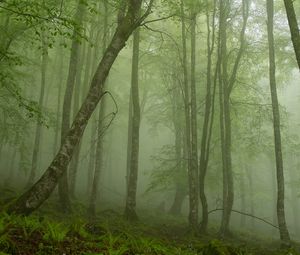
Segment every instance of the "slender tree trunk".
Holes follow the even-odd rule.
[[[27,187],[30,187],[34,182],[36,177],[37,171],[38,157],[40,149],[40,143],[42,126],[40,122],[42,120],[38,120],[36,125],[35,132],[34,145],[32,157],[32,162],[31,169],[27,185]],[[42,36],[42,53],[41,74],[41,87],[39,99],[39,106],[42,110],[44,104],[44,100],[46,83],[46,74],[48,62],[48,47],[46,44],[45,39],[43,34]]]
[[[199,193],[198,195],[199,187],[198,161],[197,131],[197,119],[196,86],[195,74],[196,60],[196,24],[197,14],[192,11],[191,14],[191,176],[192,179],[191,188],[192,191],[190,195],[192,197],[190,198],[193,205],[190,214],[190,223],[193,227],[194,230],[199,231],[195,228],[198,228],[198,215]]]
[[[291,35],[292,41],[294,48],[295,54],[299,69],[300,69],[300,36],[298,24],[296,15],[295,10],[293,4],[294,1],[292,0],[284,0],[285,7],[289,24]]]
[[[245,170],[241,172],[240,177],[240,189],[241,205],[241,212],[246,212],[246,194],[245,187],[244,172]],[[246,225],[246,217],[243,215],[241,215],[241,219],[240,224],[241,229],[244,229]]]
[[[183,96],[184,96],[185,120],[185,135],[186,139],[187,159],[188,163],[189,197],[189,224],[191,229],[195,230],[197,227],[197,206],[195,198],[196,178],[195,180],[191,164],[191,120],[190,101],[190,97],[188,77],[187,64],[187,56],[186,33],[186,25],[185,21],[184,2],[185,1],[181,0],[181,17],[182,39],[182,49],[183,59],[182,66],[183,70],[184,88]]]
[[[221,64],[219,69],[220,81],[220,116],[221,136],[223,168],[223,211],[220,232],[221,236],[224,237],[229,233],[229,226],[232,208],[234,201],[234,187],[231,152],[232,140],[231,133],[232,135],[231,126],[231,111],[230,98],[236,79],[241,59],[245,50],[245,35],[249,14],[249,0],[243,0],[242,5],[242,15],[243,19],[242,28],[240,34],[240,46],[230,75],[229,77],[228,70],[227,39],[227,21],[230,10],[230,1],[220,1],[220,21],[219,25],[220,33],[220,58]]]
[[[129,104],[128,120],[127,143],[127,157],[126,174],[126,185],[128,191],[130,171],[131,153],[132,143],[132,113],[133,109],[132,94],[132,90],[130,87]]]
[[[100,105],[98,120],[97,138],[96,155],[94,175],[92,186],[92,189],[90,198],[90,202],[89,206],[88,213],[91,217],[95,217],[96,213],[96,203],[98,198],[99,188],[100,176],[103,169],[104,161],[104,136],[105,128],[104,124],[106,105],[106,100],[107,99],[103,98]],[[104,23],[103,44],[103,49],[106,49],[107,44],[108,28],[108,6],[106,1],[103,2],[104,12],[104,18],[103,25]]]
[[[246,168],[246,174],[248,179],[249,189],[249,195],[250,209],[250,213],[251,215],[255,215],[255,211],[254,200],[255,202],[254,195],[255,195],[254,191],[253,178],[253,169],[251,168],[246,164],[245,166]],[[251,225],[251,230],[253,230],[254,232],[255,226],[255,222],[254,218],[251,218],[251,222],[250,227]]]
[[[93,116],[91,119],[91,128],[90,147],[89,155],[88,170],[88,176],[87,191],[87,195],[89,196],[91,195],[92,185],[94,177],[95,163],[96,150],[96,146],[95,135],[97,131],[97,123]]]
[[[283,164],[281,140],[280,121],[279,103],[278,102],[276,83],[276,73],[275,56],[273,27],[274,25],[274,5],[273,0],[267,0],[267,8],[268,20],[267,24],[268,32],[269,54],[269,72],[271,96],[272,101],[273,123],[274,133],[275,153],[276,161],[277,183],[277,214],[281,241],[284,243],[289,243],[290,241],[289,233],[286,225],[285,214],[284,195],[285,197],[284,177]]]
[[[101,171],[103,170],[104,158],[104,148],[103,133],[104,127],[103,122],[105,114],[106,104],[106,100],[107,99],[103,98],[100,105],[101,105],[99,113],[98,121],[97,138],[96,154],[94,168],[95,166],[92,184],[92,189],[91,189],[89,206],[88,211],[89,216],[93,218],[94,217],[96,216],[96,205],[99,193],[99,186]]]
[[[214,99],[212,103],[212,91],[211,93],[212,85],[212,56],[214,48],[215,32],[215,25],[216,1],[214,1],[214,10],[212,20],[212,32],[210,26],[210,18],[208,8],[208,6],[206,10],[207,28],[208,33],[207,38],[207,49],[208,53],[207,74],[206,94],[205,107],[205,114],[203,123],[202,134],[201,147],[199,163],[199,191],[200,199],[202,207],[202,220],[200,226],[200,230],[204,235],[207,231],[208,221],[208,205],[206,196],[205,191],[205,179],[207,171],[209,161],[210,147],[210,139],[212,131],[213,117],[214,103]],[[213,33],[211,37],[211,32]]]
[[[79,59],[80,45],[78,35],[80,32],[79,26],[83,25],[83,16],[85,7],[84,6],[83,0],[78,0],[78,4],[76,13],[74,18],[77,23],[76,27],[74,26],[72,46],[71,47],[71,52],[69,64],[69,69],[66,88],[64,96],[62,116],[61,137],[61,144],[63,144],[70,128],[71,114],[71,106],[76,77],[79,65]],[[67,170],[59,181],[58,187],[60,204],[62,211],[67,213],[71,211],[71,205],[69,189],[68,175]]]
[[[229,193],[228,176],[228,159],[226,151],[228,144],[226,141],[226,129],[228,130],[226,126],[225,115],[226,110],[226,106],[229,107],[228,103],[225,107],[225,102],[226,94],[224,93],[226,90],[228,80],[227,67],[227,24],[228,2],[226,1],[220,1],[220,13],[219,30],[220,28],[219,37],[220,42],[219,45],[220,62],[219,71],[219,89],[220,111],[220,121],[221,143],[222,158],[223,172],[223,206],[222,219],[220,231],[221,236],[225,236],[229,230],[230,211],[231,211],[228,199]],[[228,108],[227,111],[228,114]],[[228,121],[228,115],[227,118]]]
[[[71,127],[64,138],[63,142],[61,145],[60,149],[50,165],[40,179],[26,192],[13,203],[11,205],[8,209],[9,213],[28,215],[38,208],[44,201],[48,199],[56,186],[58,181],[67,170],[67,168],[72,157],[76,146],[80,141],[88,122],[103,94],[102,91],[103,85],[115,60],[120,52],[124,47],[129,37],[132,33],[141,23],[148,14],[152,5],[151,1],[148,10],[141,18],[137,18],[141,8],[142,0],[128,0],[128,7],[124,17],[120,18],[114,35],[99,64],[96,72],[93,78],[89,92],[80,109]]]
[[[134,33],[133,44],[132,74],[131,86],[132,100],[132,130],[131,153],[130,170],[126,202],[126,205],[124,214],[126,219],[133,221],[138,219],[136,212],[136,201],[137,183],[138,173],[139,151],[139,140],[140,118],[140,113],[139,90],[139,78],[138,74],[139,64],[139,50],[140,32],[138,28]]]

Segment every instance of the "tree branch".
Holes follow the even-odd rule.
[[[233,212],[246,216],[251,217],[258,220],[263,222],[277,229],[279,229],[279,227],[262,218],[258,217],[254,215],[236,210],[230,210]],[[209,211],[208,214],[210,214],[214,212],[221,211],[225,210],[222,208],[216,208],[216,209]]]

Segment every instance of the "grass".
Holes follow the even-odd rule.
[[[34,255],[60,254],[73,255],[80,254],[103,255],[222,255],[299,255],[296,250],[289,249],[281,250],[278,243],[274,244],[265,240],[258,240],[253,238],[248,234],[238,234],[233,238],[225,240],[218,240],[216,235],[212,234],[200,237],[192,235],[188,230],[185,219],[171,217],[167,215],[154,215],[147,212],[141,212],[142,217],[139,222],[133,223],[129,223],[123,219],[122,214],[111,210],[102,211],[93,222],[87,220],[83,206],[78,205],[82,213],[78,213],[78,209],[74,215],[60,215],[50,200],[48,206],[29,217],[11,216],[4,213],[0,213],[0,255],[10,254],[23,255]]]

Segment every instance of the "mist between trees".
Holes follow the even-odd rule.
[[[87,0],[66,1],[2,0],[0,4],[0,128],[1,188],[15,192],[14,198],[4,210],[10,214],[29,215],[43,207],[48,198],[54,200],[59,211],[68,215],[74,212],[74,203],[83,203],[89,218],[96,217],[97,212],[110,208],[121,210],[127,221],[142,221],[144,210],[164,213],[185,218],[191,232],[205,236],[213,226],[220,237],[225,238],[237,231],[247,231],[276,240],[280,239],[284,245],[289,245],[291,240],[300,241],[300,178],[299,95],[300,41],[299,30],[300,2],[288,0],[176,0],[172,1],[156,0],[99,1]]]

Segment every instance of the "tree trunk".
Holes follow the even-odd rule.
[[[72,46],[71,47],[71,52],[69,64],[69,68],[66,88],[64,96],[62,115],[61,138],[61,144],[63,144],[69,129],[70,129],[71,115],[71,106],[76,77],[79,65],[79,59],[80,45],[78,35],[80,33],[79,26],[81,26],[83,22],[83,16],[85,8],[84,4],[83,4],[82,0],[78,0],[78,4],[76,13],[74,19],[77,23],[77,26],[74,26]],[[69,190],[68,174],[66,170],[59,182],[58,186],[60,205],[63,212],[67,213],[71,211],[71,204]]]
[[[126,171],[126,185],[128,191],[130,171],[131,153],[132,143],[132,113],[133,109],[132,96],[132,90],[130,87],[129,104],[128,119],[127,142],[127,154]]]
[[[289,233],[286,224],[285,216],[284,197],[285,193],[284,180],[283,161],[282,154],[281,142],[280,119],[279,105],[278,101],[276,83],[276,73],[275,56],[273,27],[274,25],[274,5],[273,0],[267,0],[267,14],[268,18],[267,27],[268,32],[269,54],[269,72],[271,96],[272,101],[273,123],[274,134],[275,152],[276,161],[277,183],[277,214],[278,222],[279,226],[280,238],[283,243],[289,243],[290,241]]]
[[[197,227],[197,222],[196,224],[193,222],[197,221],[197,217],[195,214],[197,211],[197,206],[195,198],[195,190],[193,189],[196,185],[191,166],[191,120],[189,88],[188,78],[187,63],[187,56],[186,33],[186,28],[185,19],[184,4],[183,0],[181,0],[181,12],[182,44],[182,52],[183,56],[182,63],[183,72],[184,86],[183,96],[184,96],[185,120],[185,130],[186,144],[188,167],[189,192],[189,224],[191,229],[195,230]]]
[[[94,177],[95,163],[96,150],[96,146],[95,135],[97,131],[97,123],[93,116],[91,119],[91,131],[90,136],[91,134],[90,141],[89,162],[88,163],[88,173],[87,192],[87,196],[89,196],[91,195],[92,185]]]
[[[199,189],[198,158],[197,134],[197,114],[196,91],[195,69],[196,63],[196,22],[197,14],[192,11],[191,14],[191,89],[191,147],[191,176],[192,180],[191,187],[191,191],[190,198],[193,206],[190,212],[190,223],[194,230],[198,232],[198,214],[199,195],[198,193]]]
[[[249,187],[249,195],[250,209],[250,213],[251,215],[255,215],[254,194],[255,196],[253,181],[253,171],[251,167],[250,169],[247,163],[246,166],[246,174],[248,179]],[[251,222],[250,227],[251,225],[251,230],[254,231],[255,227],[255,220],[252,216],[251,218]]]
[[[299,70],[300,68],[300,36],[298,24],[296,15],[293,4],[293,0],[284,0],[285,7],[289,24],[291,35],[292,41],[294,48],[295,53],[296,55],[296,59],[298,64]]]
[[[138,18],[138,14],[141,8],[142,0],[129,0],[126,14],[122,18],[119,22],[114,35],[100,62],[93,78],[89,92],[80,109],[71,127],[64,138],[63,142],[57,154],[48,168],[40,179],[26,192],[7,209],[9,213],[28,215],[38,208],[51,194],[57,184],[58,181],[67,170],[68,165],[73,155],[75,147],[80,141],[89,119],[94,111],[103,94],[102,91],[103,85],[115,60],[120,52],[124,47],[129,37],[136,28],[140,25],[143,20],[149,13],[152,4],[150,3],[148,10],[141,18]]]
[[[241,207],[241,212],[246,212],[246,193],[245,188],[244,171],[241,170],[240,179],[240,189]],[[245,229],[246,223],[246,219],[245,215],[241,215],[241,219],[240,224],[241,229]]]
[[[40,145],[41,135],[42,126],[40,122],[40,118],[37,122],[35,131],[34,146],[32,157],[32,162],[31,169],[27,185],[27,187],[30,187],[34,182],[36,177],[37,171],[38,157],[40,149]],[[40,109],[42,109],[44,104],[44,99],[46,83],[46,74],[48,62],[48,47],[45,41],[44,35],[42,35],[42,54],[41,75],[41,87],[39,99],[39,105]]]
[[[104,97],[101,102],[100,107],[98,119],[97,138],[96,155],[94,175],[92,186],[92,189],[90,198],[90,202],[89,206],[88,213],[90,217],[95,217],[96,213],[96,203],[98,198],[99,188],[100,176],[103,169],[104,153],[104,140],[103,140],[105,129],[104,123],[105,117],[106,104],[106,100]],[[107,45],[108,29],[108,6],[106,1],[103,2],[104,12],[104,20],[103,25],[104,23],[103,40],[103,52]]]
[[[232,135],[231,126],[231,111],[230,98],[236,79],[237,74],[241,59],[245,50],[245,35],[249,14],[249,0],[243,0],[242,5],[242,12],[243,22],[240,34],[240,45],[230,76],[228,74],[227,36],[227,21],[230,10],[229,1],[220,1],[220,21],[219,25],[220,33],[220,46],[219,58],[221,62],[219,70],[220,98],[220,118],[221,140],[222,153],[223,171],[223,211],[220,231],[220,235],[224,237],[229,234],[229,226],[232,208],[234,201],[234,186],[232,166],[231,149],[232,140],[231,133]]]
[[[92,184],[92,189],[91,189],[89,206],[88,211],[89,216],[93,218],[94,217],[96,216],[96,205],[98,197],[99,189],[99,185],[101,172],[103,169],[104,148],[103,133],[104,127],[103,122],[105,114],[106,104],[106,100],[107,99],[103,98],[100,105],[101,106],[100,108],[98,120],[97,139],[96,154],[94,167],[94,172]]]
[[[139,90],[139,78],[138,74],[139,62],[139,50],[140,32],[138,28],[134,33],[133,44],[132,74],[131,86],[132,100],[132,131],[131,150],[130,171],[129,178],[125,211],[124,215],[127,220],[133,221],[138,219],[136,212],[136,198],[137,186],[139,154],[139,140],[140,118],[140,113]]]
[[[200,230],[204,235],[207,231],[208,221],[208,205],[206,196],[205,191],[205,179],[207,171],[209,161],[210,147],[210,138],[212,133],[212,129],[214,110],[214,102],[215,88],[214,86],[213,99],[211,90],[212,88],[212,55],[214,50],[215,30],[215,25],[216,1],[214,1],[214,10],[212,20],[212,32],[210,26],[210,18],[208,8],[208,6],[206,10],[207,28],[208,33],[207,38],[207,49],[208,53],[207,72],[206,92],[205,107],[205,114],[203,123],[202,134],[201,147],[199,163],[199,194],[202,207],[202,218],[200,226]],[[213,33],[211,37],[211,32]]]

